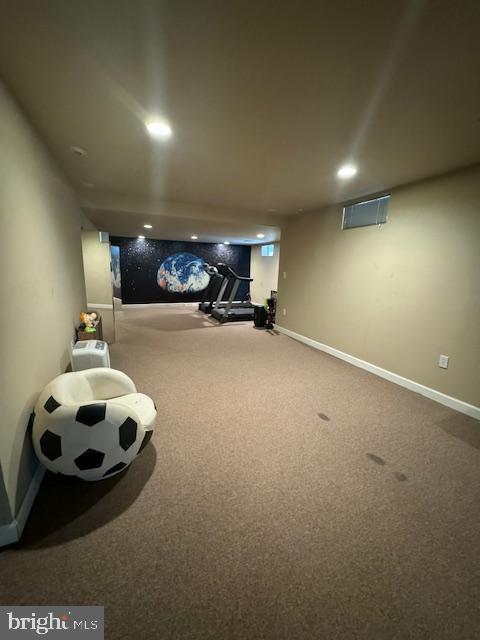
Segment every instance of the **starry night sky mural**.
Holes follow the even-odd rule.
[[[111,245],[111,256],[112,278],[113,294],[115,298],[121,299],[121,284],[120,261],[120,251],[118,246]]]
[[[121,293],[123,304],[134,304],[168,302],[192,302],[201,300],[209,279],[203,268],[205,262],[212,265],[222,262],[228,265],[241,276],[250,276],[250,246],[170,241],[119,237],[110,237],[111,245],[120,248]],[[248,291],[248,283],[242,283],[236,298],[241,299]]]

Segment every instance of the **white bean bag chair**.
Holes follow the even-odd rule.
[[[96,480],[112,476],[126,468],[148,443],[152,435],[157,413],[153,400],[144,394],[138,393],[132,380],[122,372],[109,368],[95,368],[61,375],[48,384],[40,395],[35,408],[32,434],[34,449],[41,463],[52,472],[76,476],[85,480]]]

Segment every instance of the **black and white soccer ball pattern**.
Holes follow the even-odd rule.
[[[139,423],[134,413],[129,411],[128,407],[113,400],[86,403],[80,406],[63,405],[50,395],[41,397],[35,409],[32,435],[35,452],[42,464],[51,471],[92,481],[112,476],[126,468],[149,442],[153,432]]]

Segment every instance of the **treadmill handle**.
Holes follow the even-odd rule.
[[[253,278],[247,277],[242,277],[236,274],[231,267],[227,267],[227,268],[232,275],[237,279],[241,281],[245,281],[252,282],[253,280]]]

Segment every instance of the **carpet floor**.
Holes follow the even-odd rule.
[[[0,552],[0,604],[104,604],[107,639],[157,638],[163,640],[343,640],[358,639],[471,640],[480,637],[480,426],[479,422],[280,334],[256,330],[249,324],[217,325],[188,306],[125,311],[117,314],[117,343],[111,346],[112,366],[130,374],[139,389],[153,397],[159,410],[157,428],[150,444],[127,471],[109,480],[91,484],[46,475],[20,543]]]

